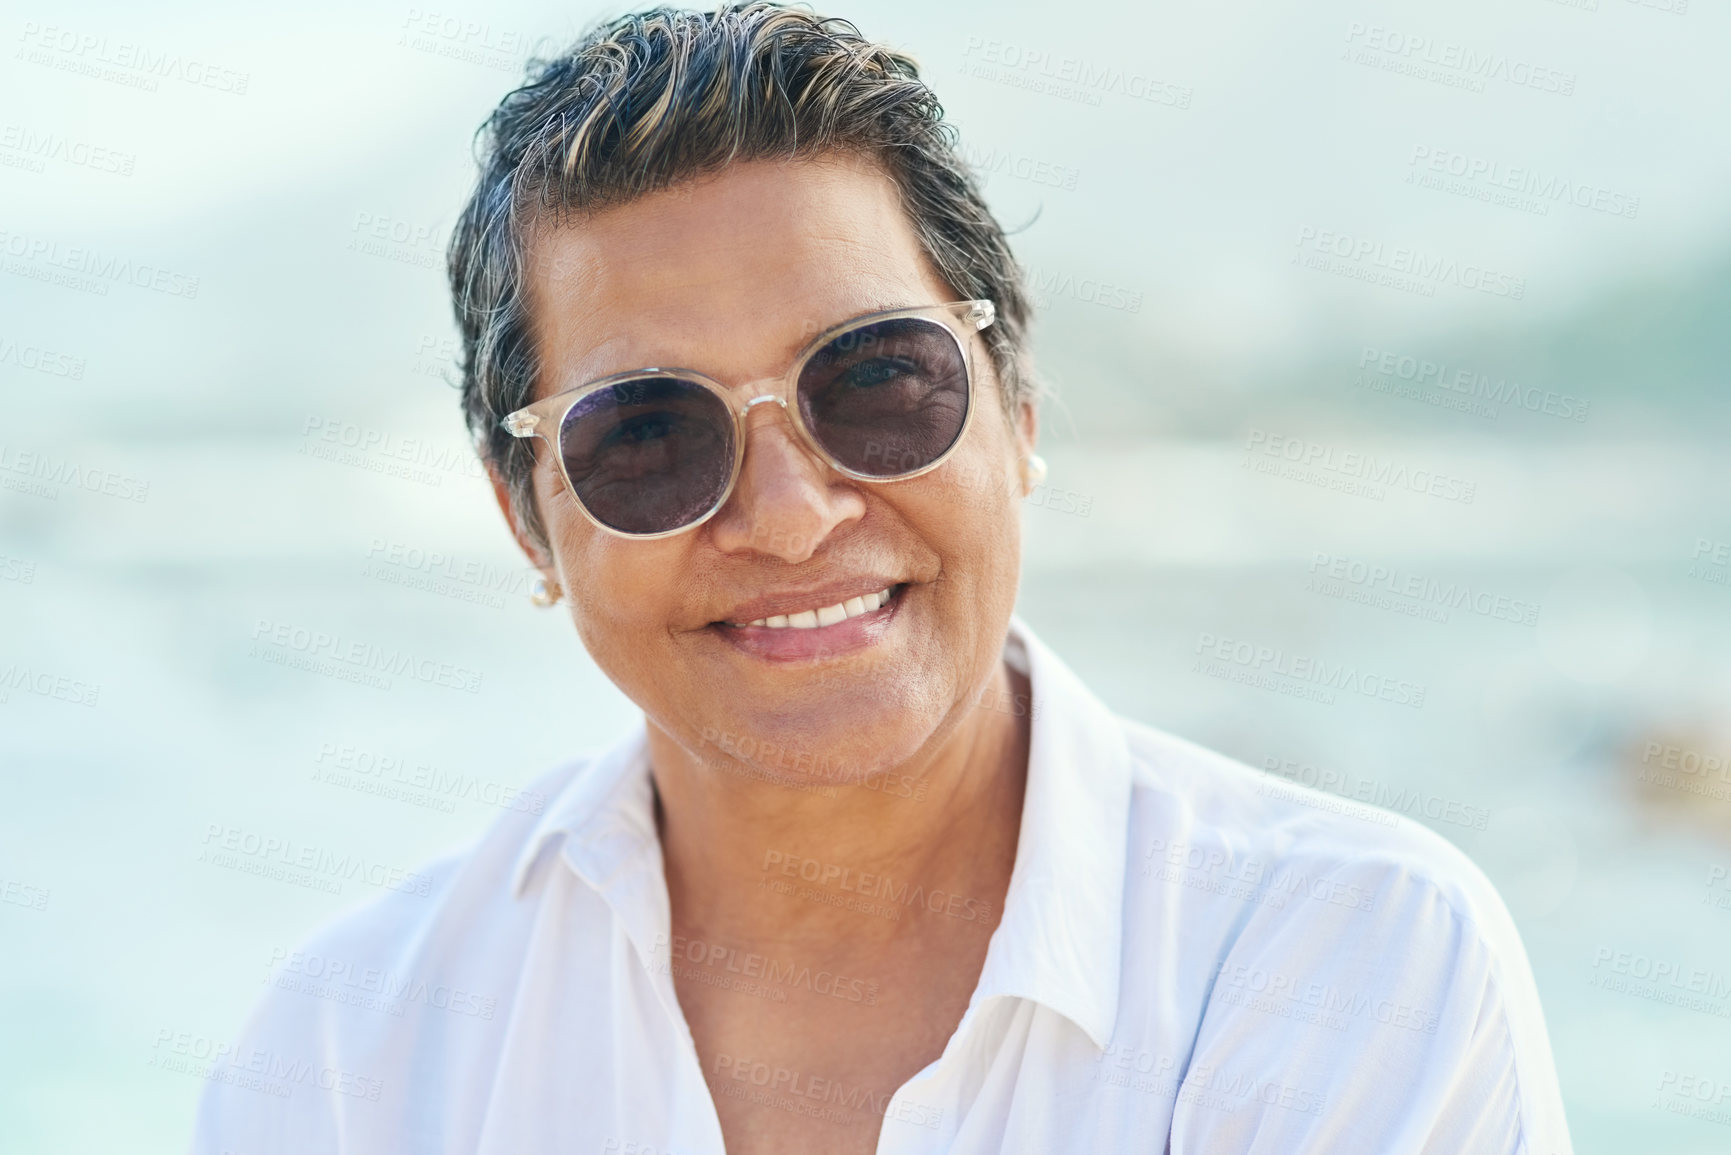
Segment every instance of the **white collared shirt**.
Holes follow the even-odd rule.
[[[1570,1144],[1536,988],[1514,924],[1486,878],[1452,845],[1408,820],[1289,784],[1112,714],[1018,621],[1005,657],[1030,675],[1035,709],[1022,825],[1011,883],[972,1000],[942,1055],[888,1097],[744,1058],[727,1063],[727,1092],[825,1119],[868,1110],[883,1116],[879,1153],[1208,1155],[1407,1152],[1568,1155]],[[508,813],[471,850],[433,865],[431,895],[395,894],[341,920],[283,961],[238,1043],[212,1063],[193,1148],[197,1155],[464,1152],[492,1155],[724,1155],[718,1116],[673,986],[672,969],[772,1005],[797,986],[856,1002],[876,998],[869,981],[669,937],[670,919],[642,725],[612,751],[557,771],[537,785],[551,800],[543,816]],[[903,883],[774,862],[769,877],[832,902],[873,904],[894,917],[959,917],[984,913]]]

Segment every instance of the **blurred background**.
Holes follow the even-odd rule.
[[[1487,870],[1519,921],[1541,990],[1578,1151],[1702,1153],[1731,1142],[1731,228],[1729,11],[1701,0],[1475,0],[1471,3],[1112,1],[1091,5],[859,2],[829,9],[918,57],[958,128],[1034,285],[1050,484],[1030,502],[1021,614],[1114,708],[1289,779],[1399,811],[1455,842]],[[0,1052],[0,1152],[180,1151],[202,1081],[155,1066],[163,1033],[232,1039],[272,962],[332,915],[377,893],[359,880],[319,890],[245,872],[211,851],[228,831],[408,869],[473,838],[548,766],[613,738],[632,714],[584,655],[566,617],[533,610],[523,569],[467,446],[456,404],[442,246],[472,179],[471,133],[536,52],[555,48],[608,9],[579,4],[105,5],[6,5],[0,92]],[[1204,653],[1226,638],[1422,686],[1418,707],[1336,692],[1328,702]],[[461,668],[463,684],[298,668],[294,639],[317,633]]]

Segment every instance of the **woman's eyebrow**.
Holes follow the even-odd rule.
[[[898,298],[872,298],[860,307],[822,321],[806,320],[782,350],[783,360],[779,371],[784,371],[821,336],[845,325],[877,314],[918,307],[918,303]],[[707,366],[685,357],[650,355],[618,358],[615,362],[603,362],[599,367],[568,370],[557,388],[550,391],[549,395],[624,372],[646,369],[686,369],[713,376],[724,384],[729,383]],[[598,357],[609,345],[622,339],[622,333],[608,336],[573,359],[573,366],[595,366]]]

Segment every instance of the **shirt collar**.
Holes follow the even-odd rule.
[[[1073,1020],[1102,1049],[1109,1042],[1116,1019],[1120,981],[1126,860],[1132,775],[1129,748],[1120,722],[1020,619],[1013,619],[1005,656],[1014,664],[1025,653],[1033,700],[1028,774],[1016,860],[1001,922],[991,942],[972,1006],[996,995],[1031,998]]]
[[[1102,1049],[1111,1037],[1118,1004],[1131,772],[1129,749],[1120,722],[1020,620],[1012,618],[1005,658],[1029,676],[1033,702],[982,702],[980,707],[1032,712],[1029,765],[1017,854],[1000,924],[993,936],[972,1005],[1000,996],[1030,998],[1074,1020]],[[644,724],[640,718],[620,742],[582,768],[554,799],[517,859],[512,890],[520,898],[556,845],[564,862],[608,901],[645,957],[669,927],[669,909],[656,830]]]
[[[518,856],[513,875],[513,894],[521,898],[544,861],[563,845],[568,860],[575,856],[584,866],[577,872],[598,889],[603,889],[619,870],[656,841],[644,719],[638,717],[615,745],[580,766],[567,784],[555,795]]]

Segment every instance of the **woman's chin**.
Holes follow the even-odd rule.
[[[791,721],[784,716],[759,722],[705,724],[699,731],[699,753],[704,764],[721,773],[734,773],[754,780],[801,789],[862,785],[914,762],[934,731],[935,725],[918,725],[902,710],[872,711],[855,702],[852,708],[841,708],[821,720],[812,718]]]

